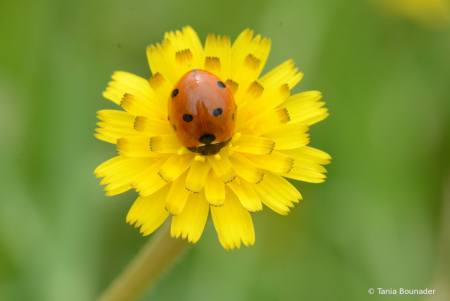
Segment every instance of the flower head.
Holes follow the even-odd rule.
[[[103,163],[95,171],[96,176],[105,178],[99,183],[106,186],[107,195],[115,195],[133,188],[140,194],[128,213],[127,222],[141,228],[141,233],[148,235],[156,229],[172,214],[171,234],[195,243],[200,238],[210,211],[221,243],[225,249],[240,248],[241,240],[246,246],[254,244],[255,236],[250,212],[262,211],[263,204],[280,214],[287,215],[294,203],[303,197],[286,178],[315,183],[323,182],[325,170],[321,165],[328,164],[331,158],[328,154],[308,146],[308,126],[328,117],[320,92],[312,91],[291,95],[291,90],[303,77],[290,59],[260,78],[260,74],[268,57],[271,44],[269,39],[253,36],[253,31],[246,29],[232,45],[228,36],[208,35],[204,48],[193,28],[186,27],[181,31],[166,33],[163,43],[147,47],[147,56],[153,76],[148,80],[126,72],[115,72],[103,96],[121,106],[125,110],[103,110],[98,112],[97,138],[117,145],[118,156]]]

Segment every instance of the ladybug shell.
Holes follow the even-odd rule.
[[[231,138],[235,129],[236,119],[236,107],[232,93],[228,86],[217,77],[211,73],[200,69],[194,69],[185,74],[174,87],[168,101],[168,106],[169,120],[176,135],[181,143],[188,148],[194,148],[206,146],[211,148],[216,144],[220,143],[224,146]]]

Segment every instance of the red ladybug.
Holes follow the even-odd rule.
[[[209,72],[199,69],[194,69],[185,74],[174,87],[168,101],[168,107],[169,121],[180,142],[191,151],[205,155],[210,155],[215,154],[231,140],[235,128],[236,120],[236,105],[231,91],[227,85],[216,76]]]

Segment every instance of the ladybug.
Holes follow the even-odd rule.
[[[233,95],[228,86],[212,73],[199,69],[193,69],[185,74],[177,83],[174,87],[169,97],[168,106],[169,122],[181,144],[191,151],[205,155],[212,155],[218,153],[220,149],[227,145],[231,139],[236,125],[236,107]]]

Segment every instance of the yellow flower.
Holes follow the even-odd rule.
[[[321,93],[317,91],[309,91],[291,96],[291,89],[303,78],[303,73],[299,73],[292,60],[287,61],[260,78],[259,77],[269,54],[271,44],[269,39],[253,36],[253,31],[246,29],[231,46],[229,36],[208,35],[204,48],[193,28],[186,27],[181,31],[166,33],[162,44],[152,45],[147,48],[147,56],[153,76],[148,81],[138,76],[124,72],[115,72],[103,96],[121,106],[126,111],[104,110],[98,112],[97,138],[117,145],[118,156],[100,165],[94,173],[103,179],[100,184],[106,186],[107,195],[115,195],[133,188],[140,194],[128,213],[127,222],[141,228],[141,233],[148,235],[154,231],[172,214],[171,235],[196,243],[200,238],[210,211],[220,242],[226,250],[240,248],[241,240],[246,246],[254,244],[255,238],[253,224],[249,212],[261,211],[264,204],[279,214],[286,215],[295,202],[302,198],[299,191],[283,177],[314,183],[324,182],[326,169],[320,165],[329,164],[330,156],[322,151],[306,146],[309,142],[307,131],[310,125],[322,120],[328,116],[327,109],[322,108]],[[190,151],[180,143],[168,118],[168,101],[177,82],[192,69],[203,69],[215,75],[232,91],[237,108],[236,115],[236,124],[233,137],[218,153],[204,156]]]

